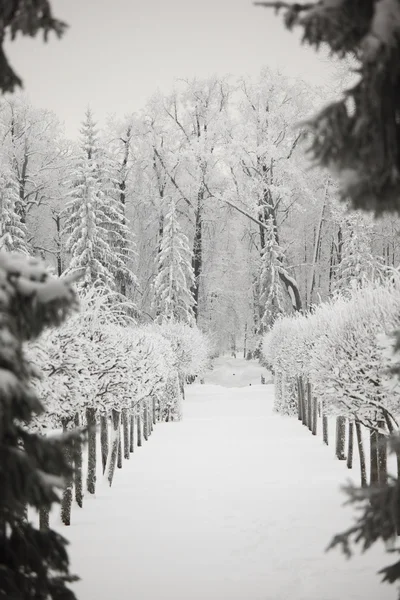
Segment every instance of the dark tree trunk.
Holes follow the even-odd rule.
[[[300,377],[297,377],[297,386],[298,406],[298,420],[301,421],[303,420],[302,407],[302,397],[301,388]]]
[[[192,263],[194,274],[194,285],[191,290],[195,304],[193,309],[196,322],[198,317],[198,306],[200,283],[202,268],[202,216],[204,193],[203,185],[198,192],[197,205],[195,216],[195,229],[193,245],[193,256]]]
[[[354,426],[353,421],[349,420],[349,428],[348,445],[347,466],[348,469],[352,469],[353,463],[353,451],[354,441],[353,443],[354,437]]]
[[[121,423],[121,413],[119,413],[119,417],[118,436],[118,451],[117,462],[117,466],[120,470],[122,468],[123,464],[122,455],[123,457],[122,446]]]
[[[50,512],[48,507],[42,507],[39,512],[39,524],[40,530],[47,530],[49,527],[49,512]]]
[[[109,449],[108,425],[109,418],[107,414],[106,415],[102,414],[100,417],[100,441],[101,445],[102,467],[102,471],[104,475],[106,467]]]
[[[69,526],[71,522],[71,513],[73,490],[73,485],[72,478],[70,478],[67,483],[63,493],[61,505],[61,519],[64,525]],[[72,457],[70,448],[65,448],[64,451],[66,460],[69,465],[72,466]],[[63,431],[67,433],[68,429],[69,419],[62,419],[62,423]]]
[[[83,474],[82,470],[83,464],[83,454],[82,441],[78,439],[74,441],[75,449],[75,471],[74,475],[75,481],[75,498],[77,503],[79,507],[83,507]],[[77,429],[81,426],[79,413],[75,413],[74,424]]]
[[[312,429],[312,433],[315,437],[317,435],[318,423],[318,409],[319,405],[318,401],[316,397],[314,397],[313,400],[313,418]]]
[[[122,411],[123,436],[124,448],[124,458],[129,460],[130,456],[130,449],[129,426],[129,417],[128,408],[123,408]]]
[[[377,433],[377,441],[378,445],[377,449],[378,457],[378,472],[379,482],[382,486],[387,484],[387,436],[382,433]],[[384,420],[379,420],[377,424],[380,429],[386,429],[385,422]]]
[[[148,439],[148,421],[147,416],[148,416],[146,403],[143,408],[143,437],[146,442]]]
[[[86,412],[86,420],[89,431],[88,432],[88,461],[87,484],[87,489],[89,493],[94,494],[96,485],[96,414],[96,409],[87,407]]]
[[[312,431],[312,419],[313,410],[312,401],[313,403],[312,395],[312,391],[311,384],[308,380],[307,383],[307,406],[308,410],[307,419],[307,424],[310,431]]]
[[[346,460],[345,450],[346,434],[346,418],[342,416],[338,416],[336,420],[336,457],[340,460]]]
[[[118,457],[118,452],[120,437],[120,414],[118,410],[112,409],[111,414],[111,425],[112,429],[110,453],[108,466],[107,479],[111,488],[115,471],[115,469]]]
[[[323,424],[322,422],[323,428],[323,442],[327,445],[329,445],[328,424],[328,419],[327,415],[323,414],[323,419],[322,417]]]
[[[129,437],[130,443],[130,453],[134,453],[135,435],[135,418],[133,406],[131,407],[130,418],[130,439]]]
[[[140,447],[142,446],[142,440],[141,421],[141,408],[139,405],[138,412],[138,413],[136,417],[137,425],[137,446]]]
[[[156,400],[155,396],[153,396],[152,401],[152,420],[154,426],[156,423]]]
[[[362,437],[361,424],[356,420],[355,426],[357,438],[357,442],[359,454],[360,464],[361,486],[366,488],[367,484],[367,480],[366,463],[364,450]]]
[[[378,436],[376,432],[370,429],[370,484],[373,485],[378,483],[379,479],[379,474],[378,453]]]

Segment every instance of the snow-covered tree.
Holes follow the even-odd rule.
[[[32,377],[39,375],[25,357],[24,348],[26,341],[35,339],[48,327],[60,325],[76,305],[76,298],[69,279],[51,280],[44,265],[35,260],[2,252],[0,258],[0,275],[2,290],[0,340],[1,369],[0,420],[0,484],[1,488],[0,517],[0,596],[7,598],[20,598],[29,599],[46,598],[57,600],[68,597],[74,600],[75,596],[66,586],[75,579],[69,573],[68,556],[66,550],[66,540],[57,533],[47,528],[39,530],[24,518],[24,511],[27,505],[37,509],[50,508],[54,502],[59,502],[59,491],[72,476],[72,471],[65,454],[72,451],[78,434],[47,438],[31,431],[27,428],[36,414],[40,414],[44,409],[32,386]]]
[[[6,165],[2,165],[0,176],[0,250],[13,251],[29,254],[26,224],[22,221],[17,209],[20,200],[19,193],[18,183],[12,170]]]
[[[283,252],[277,242],[274,222],[272,215],[266,220],[265,243],[261,256],[260,289],[260,293],[261,325],[264,331],[270,329],[278,316],[285,313],[288,309],[287,302],[279,275],[281,271],[284,271],[283,263]]]
[[[183,232],[178,220],[175,202],[172,198],[169,202],[168,210],[164,222],[163,235],[158,260],[158,274],[154,283],[154,306],[157,321],[161,323],[165,321],[180,321],[190,324],[194,323],[193,307],[195,303],[191,290],[194,282],[194,273],[192,265],[192,253],[189,247],[188,238]]]
[[[67,204],[65,230],[67,237],[66,248],[72,257],[67,271],[83,271],[83,286],[100,285],[110,290],[115,290],[115,279],[113,269],[114,262],[113,251],[109,238],[109,227],[113,224],[110,215],[110,203],[103,189],[99,161],[99,154],[95,124],[90,110],[88,110],[81,129],[81,150],[74,175],[73,189],[71,193],[72,198]]]

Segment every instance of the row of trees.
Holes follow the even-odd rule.
[[[383,283],[370,283],[339,296],[332,301],[318,305],[308,314],[280,318],[263,339],[263,358],[273,371],[276,385],[275,410],[281,414],[295,415],[317,435],[318,414],[322,417],[323,437],[327,444],[329,417],[336,417],[336,455],[341,461],[346,459],[346,436],[348,467],[352,466],[353,446],[357,440],[362,488],[372,485],[370,498],[385,507],[385,516],[376,520],[372,511],[368,518],[377,524],[366,538],[366,548],[381,536],[385,541],[400,532],[400,512],[396,500],[397,480],[388,479],[387,452],[390,446],[397,454],[397,477],[400,472],[400,449],[393,444],[390,436],[399,429],[398,410],[400,390],[397,377],[392,377],[398,366],[398,360],[394,354],[395,340],[393,333],[399,326],[400,305],[399,294],[400,282],[397,272],[393,272],[392,277]],[[341,545],[346,553],[350,553],[350,540],[357,540],[361,531],[365,532],[365,524],[361,518],[357,525],[344,534],[336,537],[332,545]],[[369,453],[365,451],[365,442],[362,432],[364,427],[369,430]],[[357,497],[357,488],[349,488],[349,492]],[[366,455],[369,455],[369,470],[366,462]]]
[[[197,328],[176,322],[160,325],[135,326],[123,307],[111,302],[108,295],[93,288],[82,297],[81,310],[59,329],[46,332],[39,341],[29,346],[28,355],[31,362],[44,376],[34,383],[47,411],[34,421],[35,429],[45,435],[49,430],[62,428],[65,432],[77,427],[89,427],[87,482],[86,488],[90,494],[95,494],[97,469],[96,462],[97,429],[99,425],[103,473],[111,487],[116,465],[122,466],[122,457],[128,459],[133,448],[135,436],[140,446],[142,435],[147,439],[155,422],[181,419],[181,406],[186,378],[198,376],[206,368],[208,360],[207,341]],[[82,447],[76,453],[75,476],[75,496],[79,507],[83,502],[82,465]],[[72,481],[64,493],[62,517],[64,523],[69,526],[72,495]],[[42,526],[48,526],[48,514],[45,509],[42,513]]]

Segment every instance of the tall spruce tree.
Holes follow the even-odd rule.
[[[67,235],[66,250],[72,255],[68,271],[79,271],[83,273],[83,284],[86,288],[91,285],[97,285],[115,291],[115,280],[112,265],[114,259],[113,250],[109,238],[109,230],[113,220],[110,214],[110,204],[103,188],[97,134],[91,111],[87,110],[85,119],[81,129],[81,150],[74,176],[72,195],[72,199],[67,203],[66,212],[65,234]]]
[[[31,506],[38,510],[48,509],[61,498],[56,488],[63,488],[66,481],[73,475],[65,454],[72,452],[77,438],[82,437],[80,433],[48,437],[30,432],[28,427],[35,415],[44,410],[32,386],[32,377],[36,374],[24,355],[24,343],[38,337],[44,329],[61,324],[76,305],[76,298],[69,279],[57,280],[50,278],[44,265],[33,259],[6,253],[0,253],[0,466],[0,597],[10,600],[73,600],[75,596],[66,584],[77,579],[70,574],[66,540],[56,532],[48,528],[39,530],[25,518],[25,508]]]
[[[400,2],[396,0],[322,0],[305,4],[281,2],[256,2],[257,5],[285,10],[285,26],[291,30],[296,24],[303,29],[303,40],[318,50],[322,43],[327,44],[332,54],[340,58],[357,57],[359,80],[353,87],[347,90],[341,100],[331,103],[309,122],[311,137],[310,153],[317,163],[338,175],[342,200],[349,200],[353,208],[360,208],[378,215],[385,212],[400,214],[400,94]],[[388,482],[361,489],[349,484],[345,489],[349,502],[358,508],[358,517],[355,524],[332,540],[328,549],[339,546],[349,558],[352,554],[352,543],[361,545],[363,550],[369,549],[378,540],[385,542],[395,539],[400,532],[400,478],[390,478]],[[400,581],[400,560],[381,570],[385,581],[392,583]],[[399,432],[394,432],[390,449],[400,455]],[[400,353],[400,330],[394,333],[396,353]],[[397,365],[392,369],[394,375],[400,376],[400,370]],[[399,555],[400,547],[391,551]]]
[[[158,257],[158,272],[154,284],[154,297],[153,306],[156,312],[156,318],[158,322],[171,321],[177,321],[194,324],[194,313],[193,309],[195,302],[190,290],[194,283],[194,271],[192,265],[192,255],[187,237],[183,232],[178,220],[175,202],[172,198],[169,202],[169,207],[164,222],[163,234]]]

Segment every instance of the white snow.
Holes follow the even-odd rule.
[[[356,556],[348,561],[336,550],[325,555],[324,550],[333,535],[350,525],[354,512],[342,506],[344,499],[339,489],[350,473],[344,463],[333,459],[334,448],[323,445],[320,437],[315,438],[294,418],[273,415],[273,385],[259,385],[262,368],[255,363],[237,359],[218,360],[213,371],[208,374],[205,385],[188,386],[183,421],[156,425],[152,436],[116,474],[113,488],[99,485],[96,498],[86,498],[83,510],[74,507],[71,528],[59,528],[72,542],[70,548],[72,568],[83,580],[73,586],[81,600],[236,600],[393,600],[396,595],[395,587],[381,584],[376,572],[396,557],[384,554],[383,547],[374,548],[363,556]],[[354,471],[355,481],[359,477],[356,463]]]

